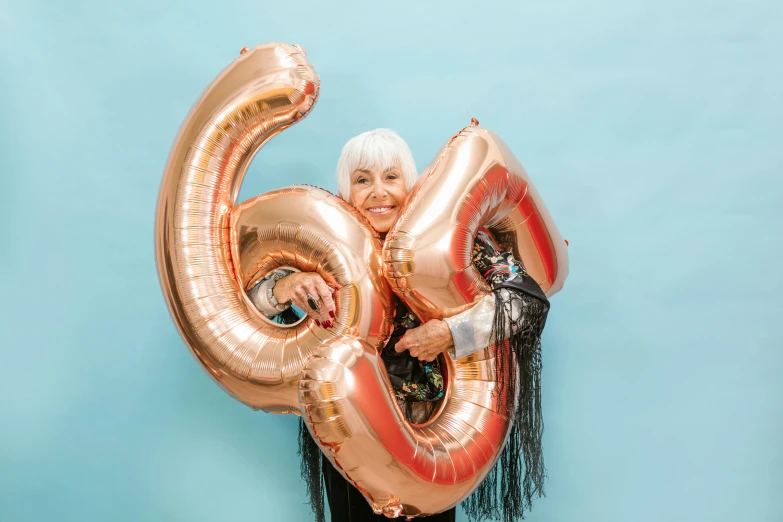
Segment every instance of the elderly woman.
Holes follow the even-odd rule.
[[[499,462],[504,476],[501,498],[497,497],[497,472],[490,473],[489,478],[465,504],[468,514],[474,516],[497,516],[500,508],[514,517],[521,516],[523,506],[529,506],[533,496],[542,493],[544,472],[540,443],[542,427],[540,415],[540,337],[548,309],[546,296],[509,252],[501,250],[485,232],[480,231],[474,242],[473,264],[491,285],[494,291],[469,310],[449,318],[422,323],[401,300],[397,300],[393,334],[381,354],[396,397],[408,420],[413,423],[424,423],[436,408],[444,393],[439,356],[462,358],[493,343],[504,342],[513,351],[522,381],[520,397],[522,418],[515,422],[510,441]],[[414,160],[406,143],[393,130],[377,129],[354,137],[343,148],[337,167],[339,195],[362,214],[383,239],[394,224],[418,175]],[[335,315],[334,290],[316,273],[279,270],[270,274],[250,291],[250,298],[263,314],[285,323],[299,319],[291,304],[305,311],[323,328],[332,328]],[[320,467],[333,521],[380,521],[386,518],[375,514],[359,491],[347,482],[321,453],[302,424],[300,428],[300,448],[312,506],[318,520],[323,520],[323,502]],[[421,520],[454,521],[456,510],[452,509]],[[520,472],[523,459],[525,470]]]

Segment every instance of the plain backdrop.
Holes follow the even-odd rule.
[[[2,295],[0,323],[0,522],[215,521],[311,520],[295,452],[297,418],[254,413],[218,388],[190,355],[169,318],[157,280],[153,250],[153,221],[161,174],[178,127],[205,86],[247,46],[276,41],[302,44],[321,77],[321,97],[309,117],[276,138],[259,153],[248,172],[241,199],[296,182],[337,190],[333,170],[344,141],[375,126],[395,128],[410,144],[420,170],[472,116],[504,139],[527,168],[570,247],[571,272],[563,291],[554,298],[544,341],[544,399],[547,494],[526,518],[531,522],[783,521],[783,380],[781,161],[783,157],[783,4],[778,0],[674,0],[359,2],[1,0],[0,5],[0,228]]]

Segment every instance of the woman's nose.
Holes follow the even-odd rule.
[[[373,186],[373,193],[372,191],[373,196],[378,197],[376,198],[381,198],[385,196],[387,191],[386,190],[385,185],[382,183],[375,183]]]

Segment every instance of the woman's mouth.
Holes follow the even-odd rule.
[[[368,208],[367,211],[373,214],[378,215],[382,215],[390,213],[395,207],[390,205],[388,206],[377,206]]]

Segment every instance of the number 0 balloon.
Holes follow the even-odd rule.
[[[256,410],[301,415],[318,445],[341,473],[362,492],[377,514],[419,516],[445,511],[467,497],[479,485],[500,455],[511,425],[504,406],[516,400],[516,382],[498,386],[495,358],[508,356],[498,347],[487,347],[457,362],[447,358],[446,396],[436,414],[424,425],[410,425],[397,405],[379,352],[391,334],[394,292],[423,319],[448,317],[470,307],[490,290],[470,262],[475,232],[482,226],[509,245],[549,296],[560,290],[567,275],[567,248],[529,177],[505,144],[493,133],[474,124],[462,130],[444,146],[413,189],[397,223],[383,244],[363,216],[341,199],[319,188],[295,186],[267,193],[238,205],[236,200],[247,165],[264,143],[309,113],[319,94],[319,77],[299,46],[271,43],[246,51],[218,76],[196,102],[176,138],[163,176],[156,218],[156,258],[162,290],[174,322],[189,349],[211,377],[232,396]],[[293,325],[280,325],[260,315],[245,293],[273,269],[280,268],[318,272],[329,283],[338,283],[336,328],[326,331],[307,318]]]

